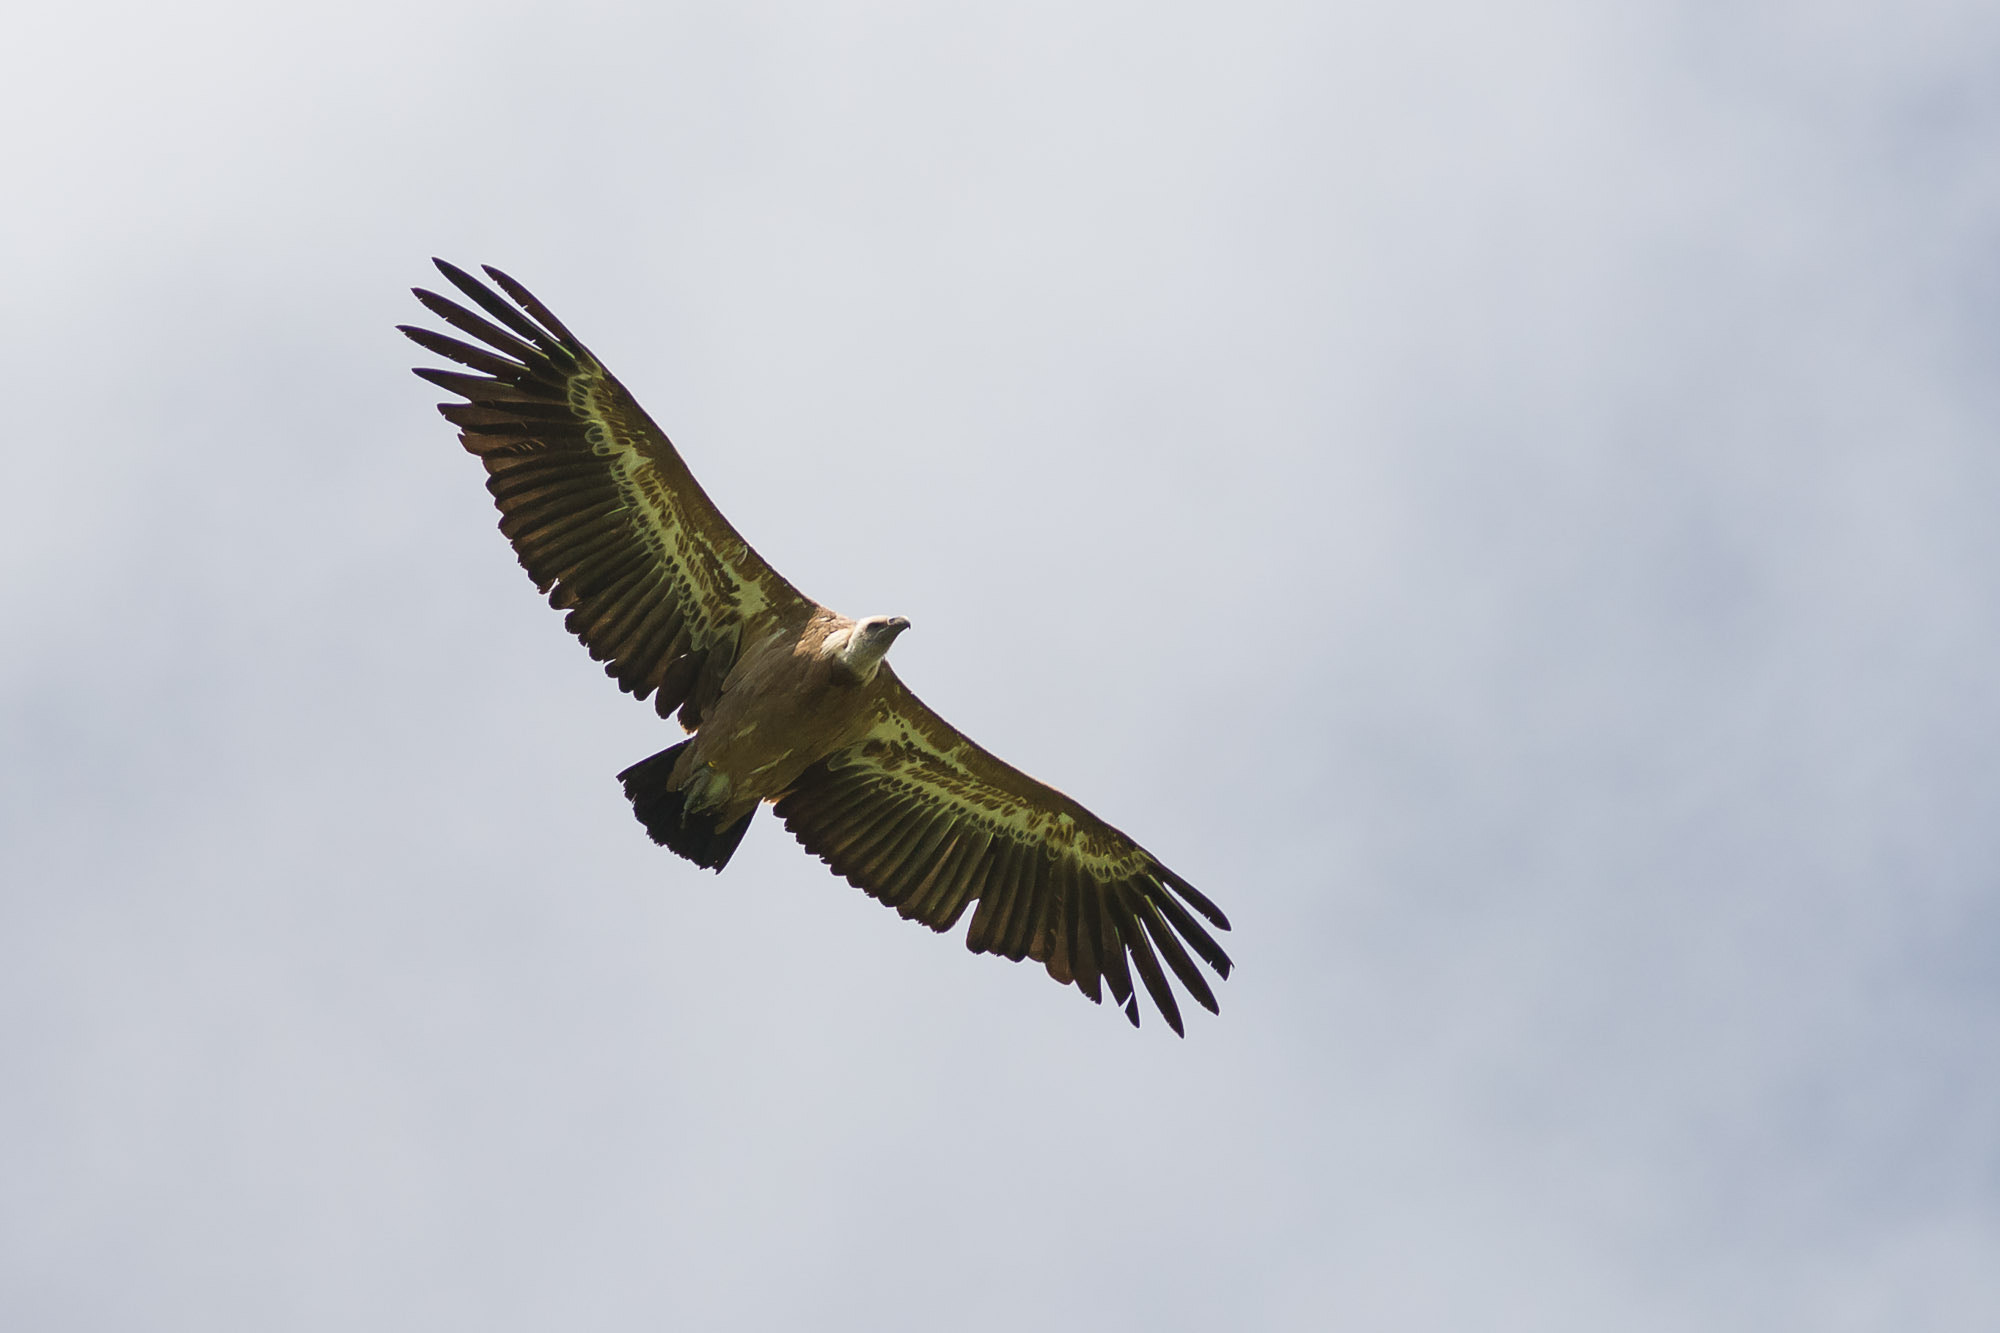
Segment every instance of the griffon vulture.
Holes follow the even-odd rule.
[[[485,468],[504,532],[535,585],[620,686],[693,734],[619,774],[635,813],[653,839],[700,866],[721,870],[765,801],[805,847],[858,888],[942,933],[974,904],[967,948],[1036,962],[1098,1003],[1105,988],[1135,1025],[1140,1022],[1133,972],[1176,1034],[1184,1030],[1168,972],[1207,1010],[1218,1006],[1195,956],[1224,978],[1232,963],[1196,914],[1221,931],[1229,924],[1212,902],[1134,841],[1066,796],[994,758],[923,705],[883,659],[909,622],[893,615],[851,620],[801,594],[752,550],[706,496],[667,437],[589,350],[520,284],[487,266],[493,288],[439,260],[439,272],[484,315],[422,288],[414,294],[435,315],[482,346],[411,326],[400,330],[421,346],[474,372],[421,368],[416,374],[467,401],[439,405]]]

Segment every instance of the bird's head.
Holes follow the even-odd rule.
[[[872,679],[880,662],[898,636],[909,627],[909,620],[899,616],[871,616],[856,622],[839,650],[840,661],[864,682]]]

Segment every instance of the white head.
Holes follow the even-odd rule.
[[[899,616],[871,616],[855,622],[838,649],[839,660],[864,682],[872,679],[880,662],[898,636],[909,627],[909,620]]]

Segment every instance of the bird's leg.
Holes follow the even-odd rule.
[[[697,811],[715,809],[727,803],[730,797],[733,785],[728,777],[715,769],[712,764],[702,763],[688,778],[682,789],[687,811]]]

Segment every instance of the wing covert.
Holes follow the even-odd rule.
[[[467,401],[440,405],[439,412],[460,428],[463,447],[481,459],[507,537],[532,580],[620,687],[694,728],[715,699],[742,645],[771,630],[804,625],[815,607],[747,545],[706,496],[669,440],[595,356],[522,286],[489,265],[484,271],[501,292],[439,259],[439,270],[482,314],[421,288],[414,293],[427,309],[479,346],[420,327],[398,326],[417,344],[476,373],[420,367],[415,373]]]

